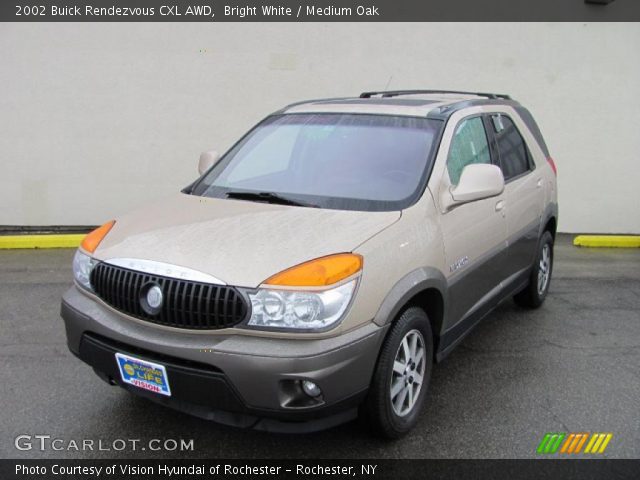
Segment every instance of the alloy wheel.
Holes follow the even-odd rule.
[[[423,336],[420,331],[413,329],[406,334],[399,346],[395,357],[390,385],[390,396],[393,409],[396,414],[401,417],[405,416],[411,412],[418,399],[423,384],[426,364],[425,355],[425,345]]]
[[[551,250],[550,246],[547,242],[543,247],[539,260],[538,279],[537,287],[539,295],[543,295],[547,287],[549,280],[550,276],[551,264]]]

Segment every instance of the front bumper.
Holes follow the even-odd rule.
[[[61,313],[65,323],[69,349],[82,360],[92,366],[103,379],[157,402],[194,415],[231,425],[275,431],[308,431],[317,430],[350,420],[355,416],[356,408],[366,394],[386,328],[370,323],[356,330],[331,338],[310,340],[270,338],[242,335],[208,335],[202,332],[172,331],[129,319],[82,293],[74,285],[63,297]],[[173,393],[171,397],[157,395],[120,382],[115,356],[116,350],[166,365]],[[302,378],[311,380],[322,388],[322,399],[314,405],[301,405],[292,400],[291,385]]]

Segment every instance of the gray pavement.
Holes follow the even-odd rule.
[[[555,270],[547,303],[538,311],[525,311],[508,301],[480,324],[434,372],[426,407],[417,428],[406,437],[393,443],[370,438],[356,421],[321,433],[302,435],[280,435],[232,429],[181,414],[133,396],[98,379],[91,370],[68,352],[59,308],[60,296],[70,284],[72,250],[0,251],[0,458],[121,458],[144,457],[277,458],[294,457],[327,458],[534,458],[536,448],[545,432],[613,432],[613,438],[604,456],[612,458],[640,458],[640,249],[582,249],[571,246],[569,237],[561,237],[557,243]],[[97,450],[100,439],[104,448],[111,448],[115,439],[139,439],[143,447],[152,439],[193,439],[194,451]],[[15,436],[44,434],[63,439],[64,451],[41,450],[19,451],[14,446]],[[83,439],[94,440],[94,451],[67,450],[70,441],[81,443]]]

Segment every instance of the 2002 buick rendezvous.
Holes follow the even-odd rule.
[[[209,151],[200,157],[200,178],[177,195],[107,223],[87,236],[73,259],[75,285],[63,296],[62,309],[70,350],[108,382],[155,401],[196,415],[237,426],[286,431],[323,429],[362,414],[378,434],[396,438],[415,424],[425,398],[433,363],[442,360],[469,331],[503,299],[513,296],[520,305],[537,308],[544,300],[550,284],[557,213],[555,167],[535,121],[525,107],[503,95],[432,91],[367,92],[356,98],[317,100],[291,105],[265,118],[221,158]]]

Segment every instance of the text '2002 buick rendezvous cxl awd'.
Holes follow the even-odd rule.
[[[502,300],[513,296],[521,306],[537,307],[544,301],[550,281],[557,216],[556,169],[537,125],[528,110],[504,95],[440,91],[365,92],[358,98],[315,100],[291,105],[265,118],[221,157],[208,151],[200,158],[200,178],[178,194],[103,225],[85,238],[73,261],[75,284],[63,297],[62,310],[70,350],[107,381],[171,407],[223,423],[276,431],[312,431],[350,420],[359,413],[378,434],[394,438],[406,432],[417,422],[434,362],[442,360],[465,335]]]

